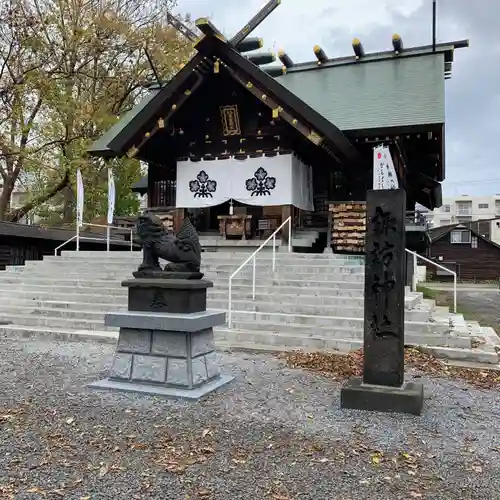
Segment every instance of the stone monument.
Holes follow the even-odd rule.
[[[404,384],[404,316],[405,278],[405,221],[406,197],[403,189],[369,190],[367,194],[367,217],[365,271],[364,356],[363,377],[350,379],[341,390],[341,408],[420,414],[423,406],[423,385],[415,383]]]
[[[91,384],[92,388],[134,392],[181,399],[199,399],[229,382],[233,377],[220,374],[215,353],[213,327],[225,323],[225,313],[206,311],[206,299],[207,289],[213,286],[212,282],[202,279],[204,275],[200,272],[201,258],[201,248],[198,236],[188,217],[177,236],[166,232],[159,217],[147,215],[139,217],[137,225],[137,236],[143,247],[143,262],[133,274],[134,278],[123,282],[122,286],[128,287],[128,311],[105,314],[105,325],[119,327],[119,338],[113,362],[108,378]],[[162,270],[159,262],[160,258],[169,262]]]

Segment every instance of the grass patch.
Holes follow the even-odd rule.
[[[434,300],[437,306],[446,306],[452,308],[453,306],[453,294],[448,291],[444,290],[439,290],[419,285],[417,285],[417,291],[423,294],[424,299]],[[458,303],[457,305],[457,313],[458,311]]]

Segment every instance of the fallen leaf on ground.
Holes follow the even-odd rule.
[[[285,361],[290,368],[300,368],[320,373],[338,379],[344,379],[362,375],[363,369],[363,348],[348,354],[342,354],[315,352],[289,352],[280,354],[279,358]],[[500,377],[498,371],[470,368],[464,368],[447,365],[439,359],[416,348],[408,347],[405,350],[405,365],[410,366],[429,376],[438,377],[445,377],[464,381],[478,388],[488,389],[500,386]]]
[[[45,493],[41,488],[37,487],[33,487],[27,490],[28,493],[36,493],[44,495]]]
[[[109,469],[110,468],[106,465],[104,465],[100,467],[99,472],[99,477],[103,477],[108,473]]]
[[[201,489],[197,491],[196,494],[198,498],[203,498],[203,499],[207,498],[211,495],[211,491],[207,489]]]

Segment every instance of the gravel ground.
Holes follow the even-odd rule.
[[[98,344],[0,340],[0,498],[136,499],[299,500],[385,500],[414,498],[494,500],[500,498],[500,439],[495,431],[500,425],[500,403],[496,391],[481,391],[457,382],[441,379],[424,379],[426,398],[424,415],[420,417],[339,410],[340,382],[307,372],[285,368],[274,356],[226,353],[220,357],[226,371],[237,377],[226,389],[200,403],[181,403],[133,395],[91,391],[85,385],[105,376],[114,348]]]

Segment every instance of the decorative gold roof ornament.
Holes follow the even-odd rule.
[[[241,135],[241,131],[239,114],[237,105],[229,105],[227,106],[221,106],[220,108],[223,136],[234,136]]]

